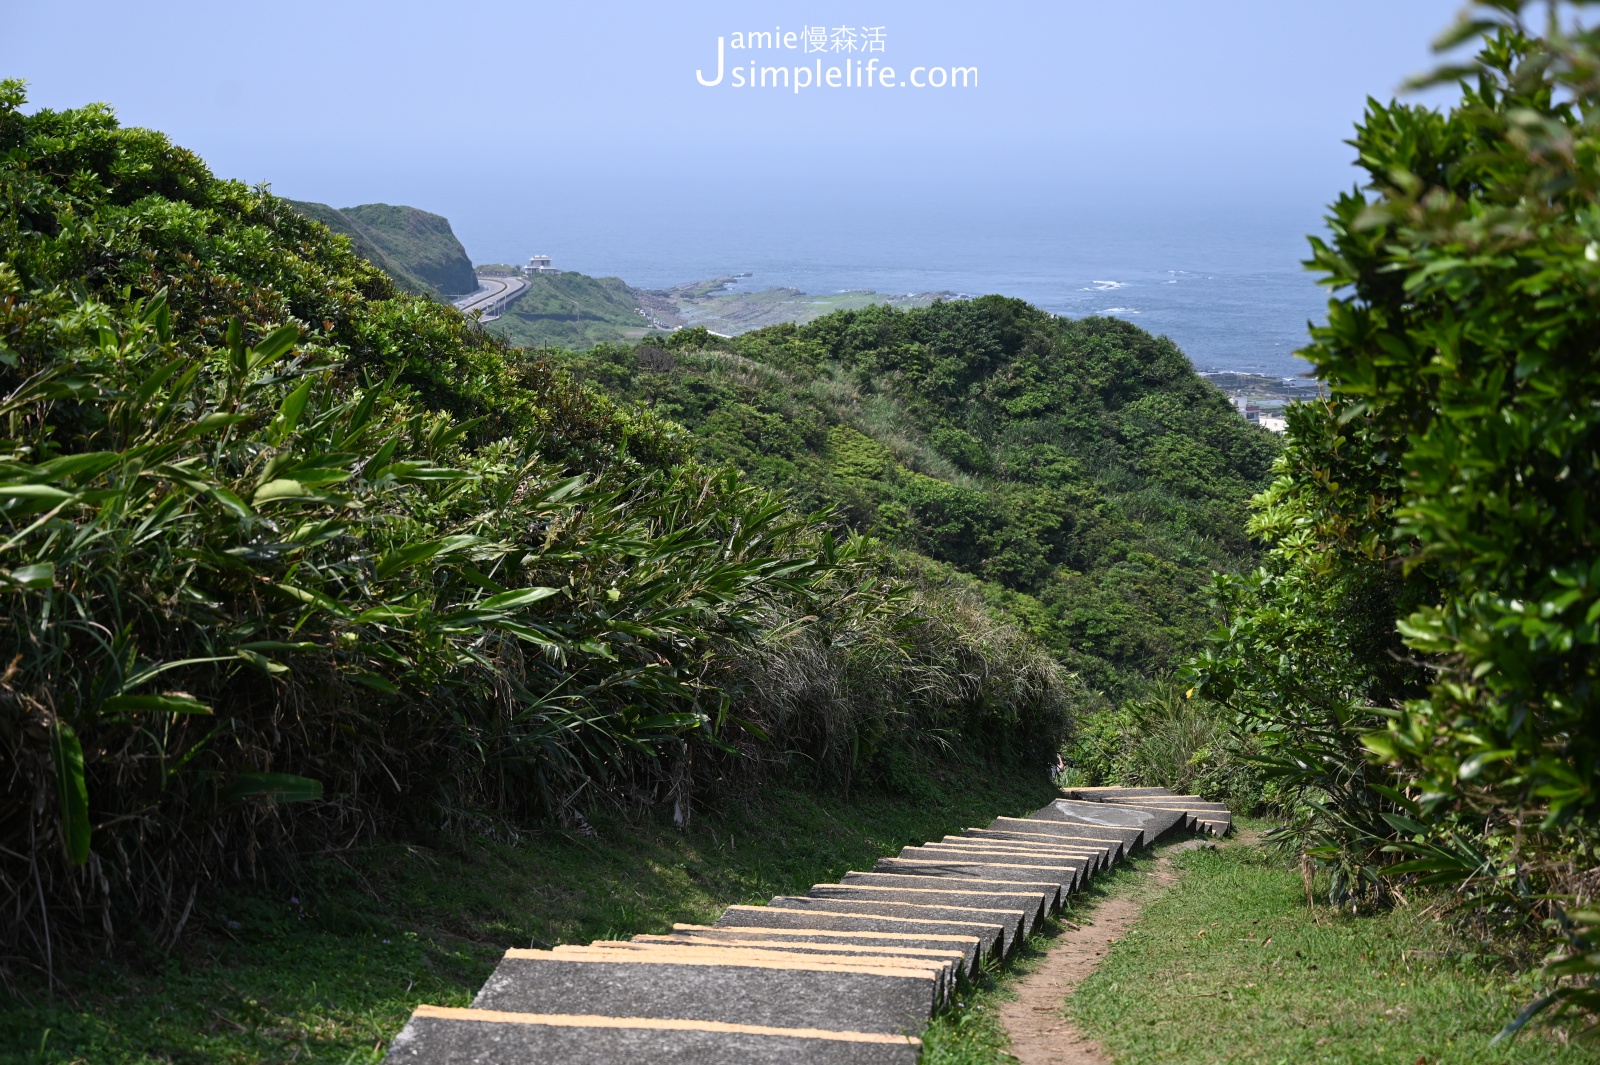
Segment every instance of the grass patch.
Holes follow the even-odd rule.
[[[379,1061],[388,1042],[418,1002],[466,1006],[504,949],[662,932],[675,921],[711,921],[729,904],[763,902],[777,893],[799,893],[899,849],[1002,814],[1029,813],[1053,797],[1043,780],[995,779],[976,769],[920,790],[916,797],[861,794],[849,801],[775,788],[717,814],[700,814],[686,835],[656,817],[596,816],[594,839],[551,831],[510,844],[479,839],[465,846],[389,842],[310,862],[272,890],[212,895],[198,904],[188,932],[173,953],[123,948],[113,960],[80,966],[68,975],[69,994],[48,998],[41,985],[21,987],[26,998],[0,999],[0,1063],[69,1063],[229,1063],[363,1063]]]
[[[1600,1048],[1565,1046],[1550,1032],[1526,1034],[1512,1045],[1489,1049],[1488,1042],[1525,999],[1506,972],[1473,947],[1451,939],[1447,927],[1411,909],[1362,918],[1307,909],[1301,879],[1278,858],[1242,842],[1172,856],[1183,877],[1169,891],[1150,900],[1137,924],[1072,998],[1073,1018],[1119,1062],[1248,1063],[1424,1063],[1431,1065],[1600,1061]]]

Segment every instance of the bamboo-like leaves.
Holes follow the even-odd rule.
[[[224,803],[240,803],[253,800],[272,802],[301,802],[312,801],[322,798],[324,787],[320,781],[290,774],[274,773],[245,773],[237,776],[219,795]]]
[[[52,753],[55,769],[63,840],[69,862],[75,865],[82,865],[88,858],[91,839],[91,828],[83,749],[77,735],[67,723],[58,721],[52,735]]]

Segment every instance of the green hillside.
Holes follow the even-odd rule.
[[[755,484],[790,493],[811,508],[836,508],[849,526],[981,584],[991,604],[1023,624],[1093,686],[1115,694],[1180,663],[1215,620],[1206,602],[1211,572],[1248,569],[1256,555],[1244,531],[1247,500],[1265,486],[1278,443],[1272,434],[1237,417],[1222,392],[1201,379],[1175,345],[1116,319],[1062,320],[1015,300],[993,296],[905,311],[880,306],[831,314],[806,326],[778,326],[722,341],[698,329],[679,331],[663,345],[602,346],[584,354],[555,354],[581,377],[690,428],[697,453],[708,462],[737,464]]]
[[[295,210],[350,238],[354,251],[390,275],[405,291],[447,297],[474,291],[477,284],[472,264],[446,218],[413,207],[372,204],[337,209],[321,203],[289,200]]]
[[[617,277],[597,278],[572,271],[529,275],[529,290],[511,305],[501,317],[487,325],[489,331],[514,345],[531,348],[555,347],[581,350],[599,343],[642,338],[652,331],[650,319],[638,312],[642,304],[642,294]]]
[[[662,290],[634,288],[616,277],[598,278],[567,271],[531,276],[531,290],[499,318],[485,324],[490,332],[520,346],[582,350],[604,343],[627,342],[685,327],[700,326],[718,335],[731,336],[778,324],[804,324],[837,310],[883,305],[901,308],[926,307],[949,293],[886,295],[864,289],[810,296],[794,288],[743,289],[737,286],[742,277],[727,276],[680,284]]]

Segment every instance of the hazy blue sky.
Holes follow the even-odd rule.
[[[619,241],[671,243],[699,236],[869,231],[884,241],[942,218],[1063,217],[1280,217],[1312,223],[1329,197],[1352,180],[1346,138],[1367,94],[1385,96],[1430,61],[1428,43],[1460,6],[1451,0],[981,3],[824,0],[790,3],[345,3],[1,3],[0,73],[29,80],[32,106],[63,107],[106,100],[127,123],[157,127],[204,156],[220,175],[270,183],[280,194],[342,205],[378,201],[409,203],[447,214],[479,261],[545,249],[596,270]],[[819,25],[884,26],[883,64],[978,67],[977,88],[772,91],[698,86],[694,71],[714,69],[716,38],[738,31]],[[757,52],[767,62],[811,65],[817,55]]]

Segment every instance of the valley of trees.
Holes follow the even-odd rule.
[[[760,487],[781,491],[806,510],[832,510],[845,525],[893,547],[903,562],[930,578],[978,589],[994,611],[1026,629],[1093,690],[1120,697],[1182,662],[1214,622],[1206,601],[1211,571],[1249,568],[1255,553],[1244,530],[1247,499],[1264,486],[1279,444],[1272,434],[1242,420],[1171,342],[1114,319],[1061,320],[1018,301],[995,296],[907,311],[880,306],[832,314],[804,326],[775,326],[727,340],[685,329],[666,341],[543,354],[615,397],[633,401],[687,428],[694,452],[710,465],[734,464]]]

